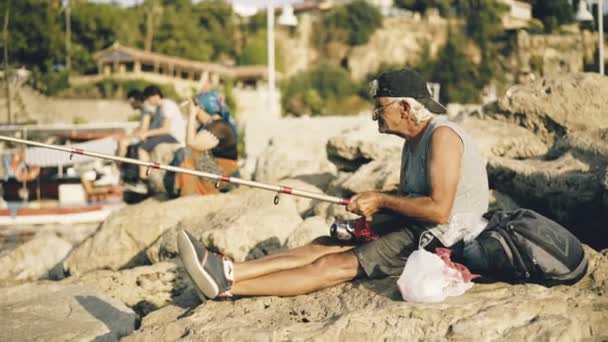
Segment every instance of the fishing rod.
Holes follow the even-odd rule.
[[[287,186],[267,184],[233,177],[173,166],[160,164],[155,162],[145,162],[130,158],[121,157],[100,153],[86,151],[80,148],[66,147],[43,143],[0,135],[0,140],[51,149],[70,153],[70,160],[75,154],[122,162],[146,167],[146,175],[150,173],[152,169],[159,169],[171,172],[187,174],[202,177],[216,182],[216,187],[218,187],[223,183],[238,184],[270,191],[277,192],[273,202],[276,206],[279,202],[279,194],[285,194],[317,200],[346,206],[350,203],[350,199],[331,196],[320,193],[315,193],[296,189]]]

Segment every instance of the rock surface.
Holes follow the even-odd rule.
[[[608,107],[608,79],[595,73],[555,75],[549,78],[543,78],[527,84],[514,86],[508,91],[506,96],[498,102],[499,112],[495,117],[503,117],[531,130],[546,141],[552,141],[555,134],[562,135],[570,131],[604,129],[608,128],[608,116],[604,113],[603,109]]]
[[[266,191],[244,188],[213,197],[207,195],[209,206],[201,204],[192,209],[188,216],[182,218],[147,250],[147,256],[151,261],[156,262],[175,257],[177,253],[176,236],[177,229],[185,229],[198,238],[206,245],[237,261],[248,259],[267,254],[271,251],[281,248],[290,234],[302,221],[293,198],[287,195],[280,196],[278,205],[273,204],[274,193]]]
[[[128,308],[118,301],[110,298],[102,293],[85,288],[79,285],[68,285],[46,282],[34,284],[26,284],[18,286],[0,289],[0,310],[2,317],[0,321],[0,340],[7,341],[116,341],[122,337],[130,334],[136,327],[137,316]]]
[[[288,298],[270,297],[248,298],[225,301],[210,301],[185,315],[186,310],[172,304],[147,316],[139,330],[125,341],[144,341],[151,340],[168,341],[180,338],[230,341],[253,340],[345,340],[351,341],[386,340],[517,340],[527,341],[544,340],[569,341],[608,336],[608,299],[605,295],[607,290],[608,262],[606,255],[587,250],[592,253],[589,274],[577,286],[546,288],[536,285],[478,284],[462,296],[450,298],[440,304],[415,304],[403,302],[400,298],[394,278],[372,281],[359,281],[320,291],[310,295]]]
[[[131,308],[137,313],[144,316],[150,312],[163,307],[178,300],[177,298],[186,292],[190,285],[180,261],[178,259],[147,266],[142,266],[117,272],[105,270],[92,271],[78,278],[72,276],[62,282],[68,285],[77,284],[96,291],[105,294]]]
[[[257,161],[254,179],[263,182],[275,182],[283,179],[314,175],[327,174],[336,175],[336,166],[327,159],[326,145],[329,138],[348,130],[358,125],[370,117],[325,117],[312,119],[304,117],[305,118],[285,119],[277,122],[268,127],[264,127],[264,133],[269,139],[261,146],[267,146],[260,154]],[[269,141],[268,145],[264,144]]]
[[[219,208],[213,199],[214,196],[183,198],[161,203],[152,198],[139,204],[126,207],[110,215],[99,229],[93,236],[86,240],[69,255],[64,264],[66,271],[73,275],[80,275],[92,270],[101,269],[117,270],[123,268],[144,264],[147,260],[144,250],[153,243],[167,230],[176,226],[182,219],[190,216],[200,208]]]
[[[158,145],[154,148],[150,154],[150,161],[156,162],[165,165],[169,165],[173,159],[175,154],[174,153],[177,148],[179,148],[179,144],[171,144],[163,143]],[[166,193],[166,190],[163,181],[164,176],[167,171],[158,169],[160,170],[151,170],[149,177],[150,190],[154,193]]]
[[[42,232],[33,237],[32,239],[7,253],[0,256],[0,286],[5,286],[9,284],[14,284],[48,278],[49,272],[59,265],[72,249],[72,245],[51,232]]]
[[[303,221],[289,236],[286,242],[286,247],[289,249],[306,245],[318,237],[329,235],[329,228],[331,224],[325,218],[318,216],[312,216]]]

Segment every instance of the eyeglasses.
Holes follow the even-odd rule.
[[[374,119],[378,117],[379,114],[383,113],[384,109],[399,101],[400,100],[395,100],[386,105],[378,107],[376,106],[373,111],[372,116]]]

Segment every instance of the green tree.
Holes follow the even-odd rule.
[[[464,35],[450,31],[446,45],[439,52],[438,59],[433,66],[426,66],[427,69],[425,73],[429,74],[428,70],[432,70],[430,79],[441,84],[440,99],[442,103],[456,102],[465,103],[477,102],[482,84],[480,84],[478,67],[473,63],[465,53],[466,43],[466,38]]]
[[[477,42],[482,49],[486,48],[492,41],[504,33],[502,25],[501,17],[509,9],[506,5],[496,0],[457,0],[458,11],[465,19],[466,34]]]
[[[424,13],[427,9],[432,8],[437,8],[442,16],[447,16],[450,14],[451,10],[454,0],[395,0],[394,2],[395,6],[413,11]]]
[[[239,65],[265,65],[268,63],[267,34],[267,30],[258,30],[255,35],[248,37],[240,55],[239,55],[237,60]],[[284,70],[284,64],[283,51],[280,45],[277,41],[275,44],[275,56],[276,68],[279,70]]]
[[[533,17],[540,19],[543,23],[546,32],[550,33],[559,27],[559,25],[572,22],[574,19],[574,7],[571,5],[569,0],[536,0],[533,4],[532,13]]]
[[[235,31],[237,27],[234,19],[234,15],[229,4],[222,1],[206,1],[193,4],[187,0],[175,1],[166,1],[163,6],[163,13],[159,27],[154,35],[153,50],[170,55],[205,61],[215,60],[223,56],[235,57]]]
[[[287,81],[282,84],[282,104],[286,111],[298,115],[304,114],[321,115],[332,114],[328,105],[333,102],[337,102],[357,94],[357,86],[351,81],[349,73],[345,70],[335,65],[327,63],[323,63],[310,70],[299,73]]]
[[[22,64],[45,72],[58,63],[63,63],[64,53],[64,36],[62,30],[62,22],[60,16],[60,9],[43,0],[13,0],[0,2],[0,13],[4,16],[7,6],[10,6],[9,35],[9,61],[16,64]],[[2,49],[6,42],[2,41]]]
[[[336,7],[324,15],[322,19],[323,25],[318,27],[317,36],[319,44],[325,44],[332,41],[339,41],[353,46],[358,45],[366,44],[374,31],[382,25],[382,16],[378,9],[364,1],[357,0],[345,5]]]
[[[136,11],[128,9],[123,9],[111,4],[101,4],[89,2],[81,2],[72,5],[72,36],[73,44],[72,49],[73,65],[74,69],[80,72],[86,72],[93,71],[96,66],[92,56],[94,52],[98,51],[107,47],[117,40],[126,45],[135,45],[141,38],[141,34],[136,24],[139,18]]]

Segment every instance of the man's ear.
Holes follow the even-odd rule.
[[[411,106],[410,108],[410,106],[408,102],[404,100],[400,100],[399,103],[400,111],[401,113],[401,117],[404,119],[409,116]]]

